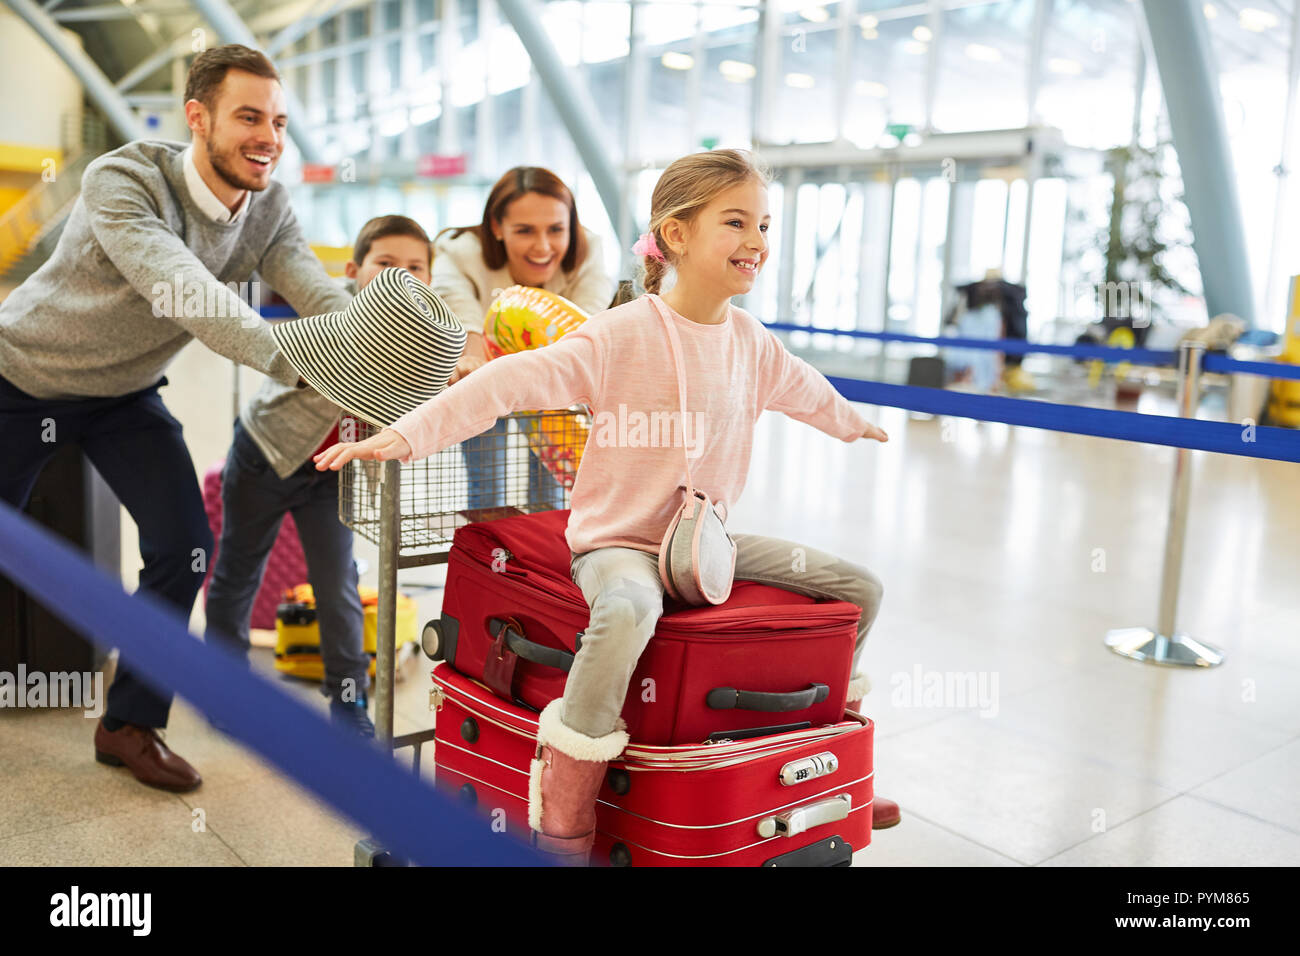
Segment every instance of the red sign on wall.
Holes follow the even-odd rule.
[[[312,184],[330,183],[334,181],[335,175],[335,170],[334,166],[326,164],[304,163],[302,167],[302,182]]]
[[[467,154],[446,155],[436,154],[430,154],[418,158],[416,171],[419,176],[432,178],[458,176],[466,173],[468,165],[468,159]]]

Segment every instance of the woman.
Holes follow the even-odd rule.
[[[435,239],[432,287],[458,317],[468,333],[466,349],[452,381],[472,373],[490,358],[483,334],[483,318],[500,290],[516,284],[542,288],[567,298],[589,315],[609,307],[617,284],[604,270],[598,237],[580,225],[572,192],[555,174],[541,167],[520,167],[509,169],[491,189],[479,225],[443,230]],[[491,429],[462,443],[469,480],[469,509],[499,507],[506,504],[504,483],[506,422],[498,421]],[[563,502],[562,488],[534,455],[530,457],[528,501],[535,506],[559,507]]]

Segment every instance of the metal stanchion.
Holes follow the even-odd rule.
[[[380,542],[378,597],[375,706],[376,740],[388,750],[392,747],[394,717],[395,643],[397,603],[397,579],[401,524],[400,505],[401,463],[396,460],[383,462],[380,513]]]
[[[378,584],[376,671],[373,697],[375,739],[385,752],[391,752],[394,745],[394,707],[397,574],[399,566],[401,520],[400,505],[401,463],[396,460],[380,463],[379,579]],[[374,838],[364,838],[354,845],[354,865],[360,867],[401,866],[406,864]]]
[[[1222,662],[1223,654],[1219,649],[1176,631],[1176,620],[1190,489],[1191,451],[1181,447],[1176,450],[1175,465],[1163,568],[1157,628],[1137,627],[1115,629],[1108,632],[1104,643],[1115,653],[1140,661],[1172,666],[1214,667]],[[1181,344],[1179,364],[1178,414],[1184,418],[1194,418],[1199,398],[1200,376],[1205,347],[1204,343],[1192,341]]]

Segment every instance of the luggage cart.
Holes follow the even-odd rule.
[[[550,510],[555,502],[530,492],[530,469],[540,469],[559,486],[553,491],[546,485],[546,498],[553,496],[566,508],[590,425],[590,414],[584,407],[565,410],[515,413],[502,420],[505,429],[476,439],[473,449],[458,444],[414,463],[351,460],[339,473],[339,517],[344,525],[379,548],[379,561],[376,677],[374,691],[376,742],[390,752],[411,746],[413,772],[419,776],[422,745],[435,737],[433,729],[393,737],[396,666],[395,642],[398,570],[446,563],[455,531],[465,524],[509,515]],[[388,866],[404,864],[372,839],[362,839],[353,850],[355,866]],[[339,426],[343,439],[362,441],[380,429],[345,414]],[[492,474],[487,487],[497,492],[487,506],[471,509],[472,497],[484,497],[484,484],[472,488],[469,478],[470,469]]]

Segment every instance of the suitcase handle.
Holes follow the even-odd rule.
[[[534,663],[568,672],[571,668],[575,655],[563,650],[538,644],[527,639],[507,621],[494,618],[489,620],[488,627],[490,635],[496,639],[504,627],[506,631],[505,642],[507,648],[519,657]]]
[[[805,690],[785,693],[745,691],[727,687],[714,688],[705,696],[708,708],[719,710],[735,709],[765,712],[782,712],[802,710],[826,700],[830,693],[829,685],[814,682]]]

